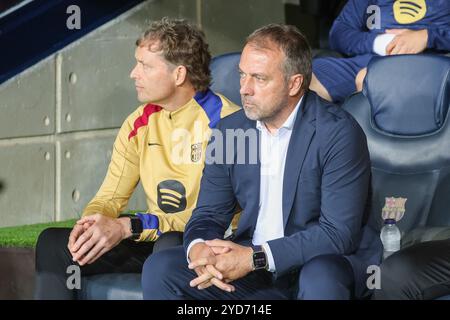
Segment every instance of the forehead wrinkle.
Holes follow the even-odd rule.
[[[247,49],[247,56],[250,55],[256,57],[249,62],[247,57],[246,61],[248,69],[244,72],[241,67],[241,62],[239,65],[239,69],[243,72],[252,76],[263,76],[267,77],[271,74],[274,67],[276,68],[276,63],[273,55],[274,53],[272,50],[258,47],[251,46],[251,48]],[[281,61],[278,67],[279,71],[283,72],[282,63],[284,62]],[[273,75],[269,76],[272,77]]]

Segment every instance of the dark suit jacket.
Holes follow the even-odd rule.
[[[268,242],[274,258],[277,277],[300,268],[305,263],[318,255],[335,254],[347,256],[352,265],[357,279],[361,282],[366,274],[366,269],[369,264],[378,264],[382,253],[381,243],[377,234],[364,224],[369,210],[369,196],[371,168],[365,135],[355,120],[342,109],[321,99],[313,92],[309,91],[305,95],[299,109],[290,140],[286,160],[283,185],[282,213],[274,212],[283,215],[285,237]],[[185,250],[196,237],[208,240],[217,238],[222,239],[238,207],[243,210],[233,241],[245,244],[250,244],[256,224],[260,202],[260,165],[259,158],[252,163],[252,156],[249,152],[255,144],[250,142],[255,137],[259,146],[256,122],[247,118],[243,109],[221,120],[217,127],[225,138],[222,144],[217,138],[218,134],[213,135],[208,146],[206,163],[201,182],[200,192],[196,208],[186,227],[184,236]],[[230,147],[230,139],[227,135],[227,129],[242,129],[248,133],[248,139],[240,143],[234,139],[234,146]],[[211,163],[211,155],[216,157],[223,153],[223,163]],[[241,163],[245,152],[245,164],[235,164],[240,157]],[[233,163],[227,160],[234,159]]]

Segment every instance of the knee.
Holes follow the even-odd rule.
[[[309,88],[311,90],[316,92],[319,96],[328,101],[332,101],[333,100],[328,91],[324,86],[317,78],[313,72],[312,76],[311,81]]]
[[[322,256],[318,256],[312,259],[305,264],[301,270],[301,276],[305,279],[302,279],[306,281],[311,279],[317,281],[321,281],[325,282],[339,280],[340,276],[345,275],[352,271],[351,267],[344,257],[340,256],[330,255],[324,255]]]
[[[388,279],[390,283],[396,282],[400,282],[402,278],[409,278],[416,273],[416,268],[422,263],[418,259],[413,256],[409,255],[409,249],[404,251],[400,251],[392,255],[383,262],[380,267],[381,279],[382,283],[384,279]],[[396,286],[401,283],[396,283],[395,286]]]
[[[402,271],[400,265],[401,264],[405,264],[406,261],[398,254],[396,254],[391,256],[383,262],[380,266],[380,274],[383,279],[383,276],[393,275],[397,274]]]
[[[36,254],[38,255],[54,252],[59,250],[62,248],[66,248],[68,243],[68,239],[70,234],[70,229],[62,228],[48,228],[41,232],[37,240],[36,247]]]
[[[44,266],[55,262],[55,258],[64,257],[67,249],[68,240],[71,230],[66,228],[48,228],[41,232],[37,240],[35,253],[36,255],[36,268],[39,272]]]
[[[163,233],[154,244],[153,251],[155,253],[172,247],[182,245],[183,243],[183,233],[181,232],[176,232],[175,231],[171,232]]]
[[[141,272],[145,275],[151,275],[165,276],[166,272],[163,271],[170,269],[170,266],[173,265],[173,260],[174,258],[170,251],[160,251],[162,252],[157,252],[150,255],[146,260],[143,266],[143,271]]]
[[[335,255],[324,255],[313,258],[302,267],[299,278],[299,293],[298,297],[304,299],[347,299],[351,298],[354,281],[353,271],[351,266],[347,260],[344,257]]]
[[[380,288],[374,291],[374,299],[402,299],[409,292],[408,285],[410,284],[416,273],[416,269],[420,263],[414,259],[411,259],[410,255],[406,252],[401,251],[394,254],[383,262],[380,267]]]
[[[172,250],[166,250],[151,254],[146,260],[143,266],[142,275],[141,281],[145,299],[152,293],[162,292],[166,286],[171,280],[171,276],[176,272],[174,267],[178,265],[181,262],[177,260],[177,255],[173,254]]]
[[[367,73],[367,68],[364,68],[360,70],[356,76],[355,81],[356,90],[359,92],[360,91],[362,91],[363,87],[363,83],[366,75]]]

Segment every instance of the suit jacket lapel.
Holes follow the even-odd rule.
[[[252,236],[255,228],[259,211],[260,195],[260,169],[261,165],[260,160],[260,138],[259,131],[256,127],[256,121],[252,121],[250,128],[252,130],[256,130],[257,142],[256,149],[257,155],[257,164],[244,165],[245,172],[241,173],[246,176],[251,177],[251,183],[246,187],[250,190],[249,194],[253,195],[250,199],[244,211],[247,211],[241,217],[241,221],[239,222],[239,226],[238,234],[250,232],[247,236]],[[254,152],[254,148],[247,142],[250,140],[247,140],[246,145],[246,153],[248,156],[252,152]]]
[[[298,181],[303,163],[311,141],[315,132],[315,128],[311,123],[315,116],[308,107],[309,103],[308,98],[312,95],[305,94],[304,98],[301,104],[300,109],[295,122],[289,144],[286,159],[283,183],[283,198],[282,203],[284,228],[286,228],[286,224],[289,217],[290,213],[296,193]]]

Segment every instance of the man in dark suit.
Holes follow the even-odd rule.
[[[355,120],[343,110],[323,100],[308,89],[311,78],[311,52],[306,40],[298,30],[290,26],[272,24],[259,29],[247,38],[239,65],[243,109],[221,120],[210,141],[196,209],[185,229],[184,246],[166,250],[151,256],[144,264],[142,282],[145,299],[347,299],[361,296],[365,291],[368,265],[379,263],[382,249],[378,235],[364,223],[368,208],[370,181],[370,162],[365,136]],[[232,237],[224,240],[224,235],[238,208],[243,210],[238,226]]]

